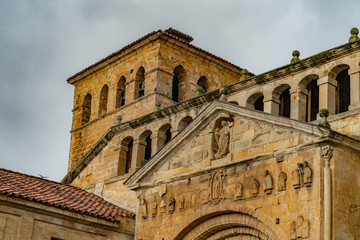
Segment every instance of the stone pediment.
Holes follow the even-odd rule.
[[[213,101],[186,127],[159,151],[144,165],[128,178],[125,184],[132,189],[155,185],[175,181],[202,174],[223,166],[228,166],[247,161],[259,161],[270,158],[280,158],[288,151],[297,151],[303,148],[308,148],[324,141],[347,138],[347,137],[324,127],[262,112],[249,109],[225,102],[219,101]]]

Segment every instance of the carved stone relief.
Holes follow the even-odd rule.
[[[172,214],[174,213],[175,209],[175,201],[174,197],[170,197],[169,200],[168,206],[169,210],[169,213]]]
[[[286,173],[282,172],[279,174],[278,181],[278,191],[282,191],[286,190],[286,185],[287,177]]]
[[[230,126],[229,121],[222,120],[224,121],[221,121],[221,126],[215,129],[215,138],[217,147],[217,151],[215,154],[215,158],[220,158],[226,156],[229,151],[230,131]]]
[[[292,183],[294,188],[297,189],[301,187],[301,179],[302,173],[301,169],[294,169],[292,172]]]
[[[163,214],[166,212],[166,203],[164,199],[163,198],[160,202],[160,213]]]
[[[267,194],[271,194],[273,187],[273,180],[271,175],[269,171],[267,170],[265,170],[264,175],[265,173],[264,180],[264,192]]]
[[[304,219],[302,216],[298,216],[296,220],[297,221],[292,221],[290,225],[290,238],[291,240],[302,239],[308,239],[310,236],[310,223],[309,221]]]
[[[152,217],[156,217],[157,211],[157,206],[156,197],[154,193],[153,197],[153,201],[151,206],[152,210]]]
[[[258,196],[259,192],[259,190],[260,184],[258,180],[254,178],[252,182],[252,195],[255,196],[253,197]]]
[[[298,168],[293,170],[292,173],[292,183],[294,188],[297,189],[303,186],[310,187],[311,187],[312,181],[312,170],[310,167],[308,162],[306,161],[303,163],[298,163]]]
[[[181,197],[180,198],[179,202],[180,208],[179,206],[180,211],[184,211],[185,209],[185,197],[183,196]]]
[[[141,215],[143,219],[147,219],[148,215],[147,204],[147,202],[145,198],[141,198],[140,201],[140,215]]]
[[[304,164],[304,170],[303,168],[304,176],[304,184],[306,187],[310,187],[312,183],[312,171],[310,167],[309,166],[308,162],[305,161]]]
[[[244,198],[244,188],[242,183],[238,183],[236,189],[236,199],[237,199],[239,200]]]
[[[226,175],[225,171],[223,170],[217,170],[219,171],[215,171],[211,176],[210,185],[210,190],[208,200],[208,202],[215,204],[216,204],[221,200],[225,199],[225,194],[224,183]]]

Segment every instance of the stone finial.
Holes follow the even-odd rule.
[[[249,73],[247,69],[242,69],[240,73],[241,75],[240,79],[241,81],[247,79],[249,77]]]
[[[351,33],[351,37],[349,39],[349,43],[352,43],[358,41],[360,38],[358,37],[359,31],[357,28],[352,28],[350,32]]]
[[[219,100],[221,101],[225,101],[226,103],[227,99],[226,94],[226,89],[224,88],[222,88],[219,90],[220,96]]]
[[[290,63],[292,64],[300,61],[299,55],[300,57],[300,52],[298,50],[294,50],[292,53],[293,58],[292,58]]]
[[[155,107],[154,111],[158,111],[161,110],[161,105],[162,105],[160,101],[158,101],[155,103]]]
[[[327,119],[327,118],[329,115],[329,111],[326,109],[322,109],[319,111],[319,115],[321,118],[319,122],[319,126],[322,126],[327,128],[331,128],[330,124]]]
[[[121,117],[120,115],[116,117],[116,123],[117,125],[121,124],[122,119],[122,115]]]

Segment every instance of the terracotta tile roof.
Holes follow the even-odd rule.
[[[87,215],[113,222],[119,222],[116,218],[118,215],[129,218],[135,218],[135,214],[129,212],[108,202],[101,198],[93,194],[76,187],[24,174],[0,168],[0,194],[12,197],[24,199],[30,201],[35,202],[69,211]]]
[[[193,39],[192,37],[177,30],[172,28],[170,28],[164,31],[160,29],[161,30],[154,31],[148,34],[129,44],[117,51],[113,53],[93,64],[79,72],[75,74],[67,79],[68,82],[73,79],[89,70],[94,67],[106,61],[128,49],[133,46],[150,37],[158,33],[159,33],[172,38],[187,45],[192,48],[204,53],[212,57],[230,65],[237,69],[241,70],[242,68],[211,53],[202,49],[191,44],[190,43]],[[249,72],[250,76],[255,74]]]

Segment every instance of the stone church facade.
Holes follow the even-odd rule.
[[[100,197],[130,214],[136,214],[136,219],[125,221],[129,228],[122,226],[123,231],[138,240],[197,239],[229,240],[282,239],[360,239],[360,42],[357,29],[352,29],[349,41],[345,44],[301,60],[299,51],[295,51],[289,64],[258,75],[252,73],[191,44],[193,37],[171,28],[150,33],[67,79],[75,88],[68,175],[61,181]]]

